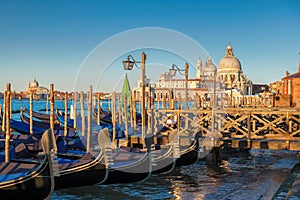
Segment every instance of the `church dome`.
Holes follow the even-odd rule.
[[[32,83],[30,85],[31,88],[34,88],[39,87],[39,84],[36,80],[35,78]]]
[[[217,69],[216,68],[216,67],[213,63],[211,58],[210,55],[207,59],[206,63],[203,70],[205,72],[203,73],[211,72],[215,73]]]
[[[241,65],[239,60],[234,56],[231,44],[229,44],[226,49],[226,52],[225,57],[223,57],[220,61],[218,66],[218,70],[229,70],[240,71],[241,69]]]

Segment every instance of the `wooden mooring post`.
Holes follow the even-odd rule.
[[[86,151],[89,152],[91,151],[91,141],[92,127],[91,123],[92,119],[92,100],[93,96],[92,87],[90,84],[88,95],[88,122],[87,139],[87,144]]]
[[[11,135],[10,126],[10,115],[11,97],[11,85],[9,82],[7,85],[5,99],[6,97],[5,103],[5,107],[6,125],[6,130],[5,147],[5,162],[9,162],[10,160],[10,150],[9,152],[10,146],[10,139]]]
[[[64,103],[65,107],[64,116],[64,137],[66,138],[68,134],[68,124],[67,126],[68,118],[68,92],[65,92],[65,98]]]
[[[30,134],[34,133],[33,132],[33,95],[31,91],[30,93]]]
[[[84,93],[82,90],[80,93],[80,97],[81,113],[81,122],[82,120],[81,125],[82,125],[81,129],[81,132],[82,136],[85,136],[85,112],[84,97]]]
[[[50,98],[49,96],[50,102],[50,127],[53,132],[54,130],[54,85],[52,84],[50,84]]]
[[[100,94],[98,94],[97,97],[97,124],[99,127],[100,123],[100,117],[101,107],[101,103]]]
[[[116,148],[117,147],[116,142],[116,92],[113,92],[112,95],[112,118],[113,128],[112,143],[112,148]]]
[[[74,119],[74,123],[73,127],[76,132],[77,126],[77,96],[78,96],[77,92],[74,92],[74,105],[73,110],[74,108],[73,112],[74,116],[73,115]]]

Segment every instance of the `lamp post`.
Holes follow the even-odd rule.
[[[233,83],[234,75],[231,74],[229,75],[230,79],[230,94],[231,92],[230,97],[230,107],[234,106],[232,105],[233,101],[232,103],[233,99]]]
[[[142,138],[146,137],[145,136],[146,115],[145,104],[145,67],[146,55],[143,51],[142,56],[142,61],[137,61],[130,55],[128,55],[127,60],[123,61],[122,60],[123,64],[125,70],[132,70],[135,65],[137,68],[141,68],[137,65],[137,63],[141,63],[143,65],[141,66],[142,72],[142,95],[141,102],[142,120]],[[136,113],[133,114],[136,115]]]
[[[169,71],[169,72],[171,76],[175,76],[176,75],[176,71],[178,71],[181,75],[185,75],[185,106],[187,110],[188,108],[188,70],[189,66],[187,62],[185,65],[185,69],[180,69],[177,65],[173,64],[170,70]],[[184,74],[182,73],[183,71],[184,73]]]

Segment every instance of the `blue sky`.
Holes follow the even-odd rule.
[[[48,87],[50,83],[54,83],[56,89],[71,92],[76,74],[82,63],[92,50],[99,44],[112,36],[121,32],[136,28],[149,27],[159,27],[178,31],[192,38],[204,47],[207,52],[212,56],[216,65],[224,55],[227,44],[231,41],[235,55],[240,60],[244,73],[255,83],[264,83],[268,84],[277,80],[284,76],[286,69],[292,73],[298,71],[300,44],[300,0],[280,0],[236,1],[232,0],[222,1],[180,1],[172,0],[160,1],[156,0],[148,1],[129,1],[103,0],[99,1],[61,0],[53,0],[49,1],[37,0],[18,1],[12,0],[0,0],[0,91],[4,91],[7,83],[12,83],[12,89],[18,91],[27,89],[28,81],[35,78],[44,86]],[[90,82],[87,80],[86,91]],[[193,65],[198,61],[196,56]],[[146,55],[151,58],[151,54]]]

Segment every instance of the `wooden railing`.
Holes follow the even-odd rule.
[[[151,116],[149,120],[152,126],[148,126],[148,131],[150,132],[158,133],[163,126],[169,126],[166,122],[169,116],[177,118],[177,127],[180,132],[186,132],[192,135],[198,130],[202,130],[202,137],[208,137],[217,138],[220,142],[216,145],[222,145],[231,141],[246,141],[247,143],[246,147],[251,148],[258,145],[254,145],[255,142],[277,142],[277,147],[273,149],[300,149],[300,110],[287,108],[288,109],[260,108],[228,108],[224,109],[218,109],[214,110],[208,109],[171,110],[162,109],[148,110],[148,116]],[[171,130],[175,130],[175,128],[170,127]],[[279,144],[280,142],[284,143],[283,145]]]

